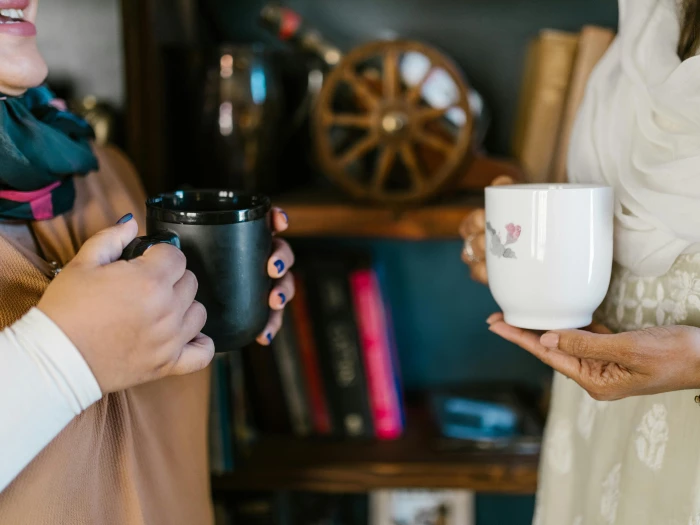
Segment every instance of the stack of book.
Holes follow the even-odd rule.
[[[365,253],[337,253],[333,256],[312,254],[300,258],[294,269],[296,296],[288,307],[283,325],[270,347],[255,345],[240,352],[217,356],[213,365],[210,428],[212,472],[232,471],[237,456],[244,455],[256,434],[289,434],[301,437],[318,436],[339,438],[392,440],[401,436],[405,426],[405,410],[391,316],[386,296],[384,270]]]
[[[583,97],[590,74],[613,40],[615,35],[612,30],[595,26],[584,26],[579,33],[574,33],[550,29],[543,30],[531,44],[528,50],[513,143],[513,154],[518,159],[529,182],[563,182],[567,181],[566,162],[572,126]]]

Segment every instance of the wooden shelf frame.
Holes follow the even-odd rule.
[[[376,206],[354,202],[338,193],[318,191],[281,196],[273,199],[274,205],[283,208],[290,218],[290,228],[284,235],[292,237],[355,237],[415,240],[438,239],[459,239],[458,229],[462,220],[470,211],[483,206],[483,195],[473,194],[465,194],[416,207],[400,209]]]
[[[536,488],[538,458],[536,454],[520,455],[491,452],[441,450],[439,437],[425,410],[412,409],[409,413],[409,426],[404,437],[395,441],[334,441],[317,438],[264,437],[252,447],[251,453],[234,473],[212,476],[212,487],[215,492],[246,490],[289,490],[337,493],[360,493],[382,488],[458,488],[491,493],[534,494]]]

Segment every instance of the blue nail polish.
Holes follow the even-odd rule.
[[[287,224],[289,224],[289,220],[288,216],[286,212],[282,210],[280,210],[280,212],[284,217]]]
[[[280,292],[279,291],[278,295],[280,299],[282,305],[284,305],[286,301],[286,297],[284,293]]]
[[[279,274],[280,274],[284,271],[285,265],[283,261],[282,260],[278,260],[274,262],[274,266],[275,266]]]
[[[267,339],[271,344],[272,340],[272,335],[271,333],[267,333],[266,336]]]
[[[123,224],[128,222],[133,219],[133,215],[132,213],[128,213],[118,220],[116,224]]]

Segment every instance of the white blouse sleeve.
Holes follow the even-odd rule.
[[[12,326],[0,331],[0,493],[23,469],[73,418],[103,396],[98,383],[83,357],[74,345],[55,323],[38,309],[34,308]]]

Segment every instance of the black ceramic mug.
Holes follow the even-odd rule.
[[[267,263],[271,253],[272,235],[269,198],[263,195],[248,194],[225,190],[189,190],[162,194],[147,200],[147,235],[135,239],[123,250],[122,259],[132,259],[141,255],[150,247],[159,243],[169,243],[181,249],[187,258],[187,266],[197,277],[199,284],[197,298],[207,309],[208,317],[203,332],[214,340],[217,352],[239,349],[253,342],[266,326],[269,314],[268,297],[272,283],[267,270]]]

